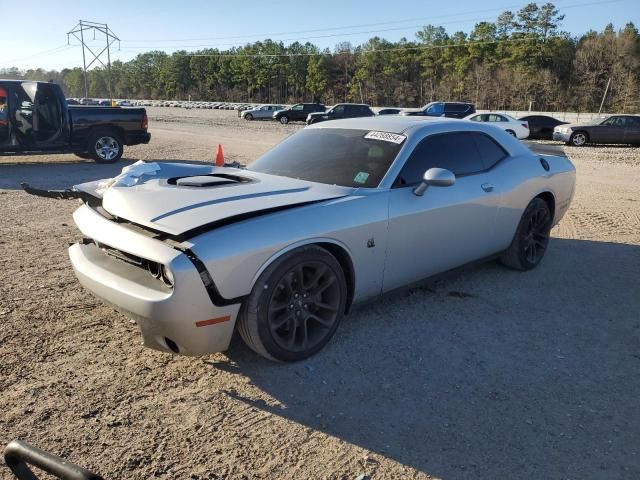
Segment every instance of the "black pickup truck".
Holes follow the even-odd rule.
[[[91,158],[100,163],[112,163],[120,159],[125,145],[134,145],[149,142],[148,121],[145,109],[137,108],[76,106],[68,105],[60,87],[52,83],[12,80],[0,80],[0,155],[22,155],[44,153],[73,153],[83,158]]]

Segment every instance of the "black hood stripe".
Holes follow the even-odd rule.
[[[190,205],[171,211],[167,212],[152,219],[151,222],[155,222],[173,215],[187,211],[207,206],[212,205],[235,201],[262,197],[280,195],[303,192],[309,189],[309,187],[303,187],[292,189],[271,191],[267,192],[261,192],[216,199]]]

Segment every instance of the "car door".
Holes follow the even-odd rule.
[[[345,118],[347,115],[347,106],[343,105],[335,105],[327,114],[330,120],[331,119],[336,119]]]
[[[625,143],[639,145],[640,143],[640,116],[628,116],[626,122],[625,131],[625,135],[624,139]]]
[[[306,110],[307,106],[302,104],[298,104],[293,106],[290,111],[291,120],[305,120],[307,115],[307,113],[305,113],[305,108]]]
[[[548,117],[539,117],[540,119],[538,124],[537,131],[536,135],[546,139],[551,139],[553,134],[554,128],[562,123],[558,120],[554,118]]]
[[[612,116],[603,121],[600,125],[593,126],[589,130],[590,141],[600,143],[623,143],[624,141],[625,117],[621,116]]]
[[[444,104],[445,103],[441,103],[437,102],[439,103],[433,103],[428,106],[425,112],[425,115],[430,116],[435,116],[439,117],[445,115]]]
[[[491,169],[487,165],[479,149],[476,136],[485,134],[470,132],[456,132],[429,136],[422,140],[411,154],[389,194],[389,233],[387,259],[383,289],[387,291],[401,286],[482,258],[495,253],[501,240],[494,233],[501,196],[500,186],[495,184]],[[448,187],[431,187],[421,196],[416,196],[413,191],[422,178],[425,171],[433,167],[447,168],[456,174],[456,182]]]
[[[9,109],[9,89],[0,84],[0,149],[9,145],[11,141],[11,135]]]

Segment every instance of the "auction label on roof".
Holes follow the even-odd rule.
[[[406,139],[405,135],[396,134],[387,132],[375,131],[370,131],[365,135],[364,139],[371,139],[389,142],[397,144],[400,144]]]

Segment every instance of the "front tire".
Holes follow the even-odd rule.
[[[586,133],[585,132],[577,131],[579,132],[575,132],[570,136],[569,143],[571,145],[578,147],[584,146],[588,141],[588,137]]]
[[[530,270],[536,267],[543,258],[548,246],[552,221],[552,217],[549,207],[545,201],[540,198],[535,198],[528,205],[523,214],[511,244],[509,248],[501,258],[501,262],[505,265],[511,268],[522,271]]]
[[[285,125],[289,123],[289,117],[286,115],[282,115],[279,120],[281,124]]]
[[[294,250],[284,255],[270,266],[261,274],[241,310],[238,322],[238,331],[247,345],[257,353],[269,359],[286,362],[299,361],[305,359],[321,350],[333,336],[345,312],[347,289],[344,272],[335,257],[322,248],[315,246],[306,246]]]
[[[119,134],[118,134],[112,130],[96,130],[89,135],[88,142],[88,152],[93,159],[98,163],[115,163],[122,157],[123,151],[123,143]]]
[[[246,114],[245,117],[246,120],[251,121],[254,119],[253,115],[251,114]]]

